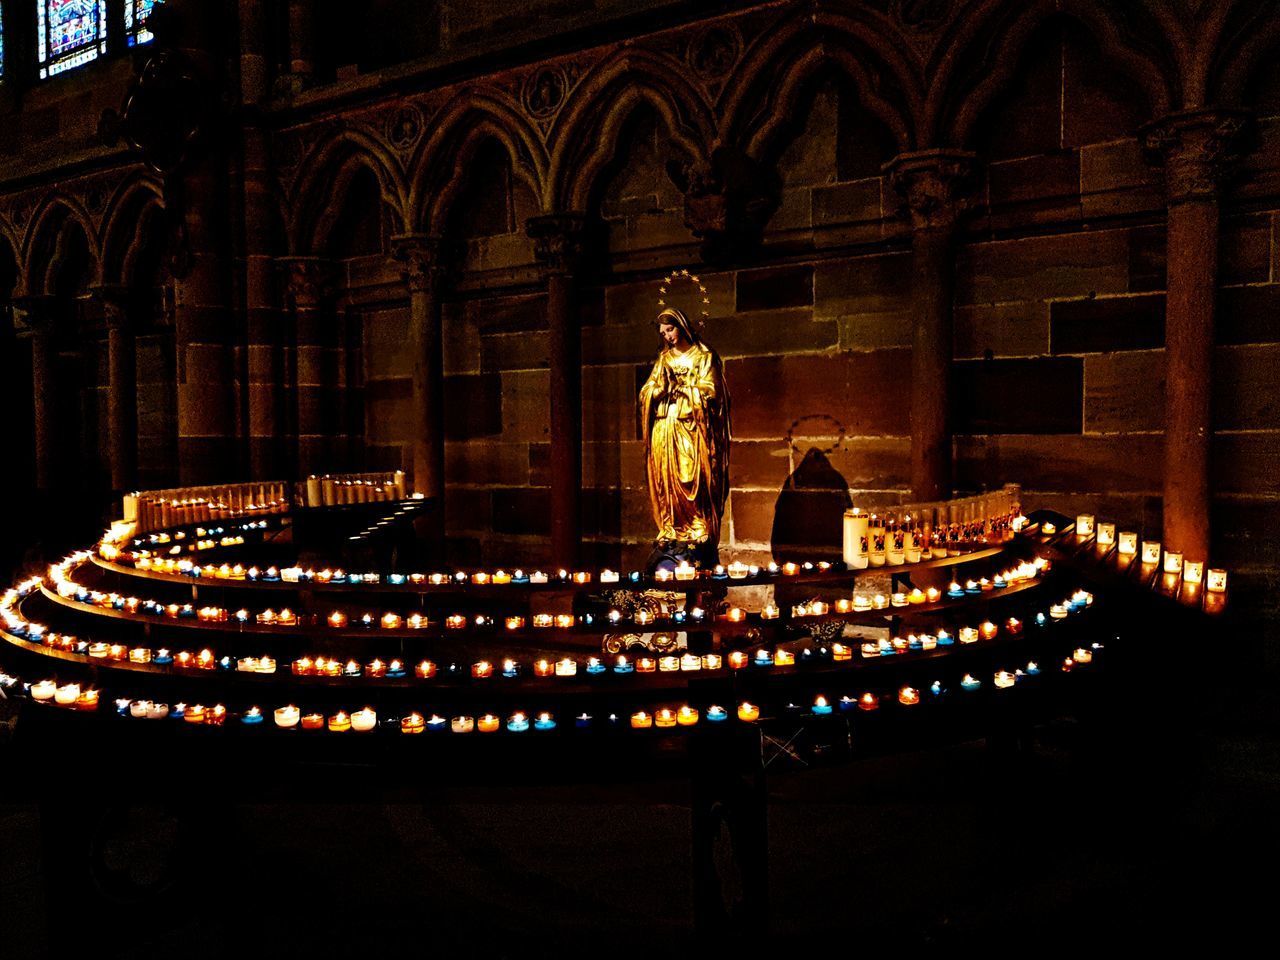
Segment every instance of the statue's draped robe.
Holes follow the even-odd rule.
[[[728,491],[729,400],[719,357],[701,342],[694,342],[681,353],[667,347],[659,356],[639,398],[647,455],[647,470],[651,505],[660,541],[718,544],[721,517]]]

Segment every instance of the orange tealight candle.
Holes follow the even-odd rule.
[[[381,621],[381,625],[383,629],[394,630],[401,629],[403,624],[402,617],[394,612],[388,612],[383,614]]]
[[[415,668],[415,676],[419,679],[431,679],[436,675],[437,669],[436,664],[429,660],[423,660]]]
[[[878,709],[879,703],[878,697],[874,694],[870,692],[865,692],[859,699],[858,704],[858,708],[863,711],[872,711]]]
[[[446,617],[446,626],[450,629],[463,629],[466,625],[466,617],[459,614],[455,614]]]
[[[781,649],[776,651],[774,658],[774,662],[775,666],[793,666],[795,662],[794,654],[790,651]]]
[[[386,676],[387,670],[386,664],[378,658],[369,663],[366,669],[366,675],[372,678],[381,678]]]
[[[476,725],[477,729],[482,733],[489,733],[498,731],[500,727],[500,720],[496,715],[490,714],[485,714],[478,719]]]
[[[758,720],[760,716],[760,711],[759,707],[749,702],[744,701],[739,705],[737,713],[739,719],[746,722],[753,722]]]
[[[852,659],[852,649],[847,645],[840,643],[833,643],[831,647],[832,659],[835,661],[847,661]]]
[[[656,668],[656,661],[650,657],[640,657],[636,662],[635,668],[637,672],[646,673],[655,672]]]
[[[413,712],[408,715],[401,718],[400,725],[401,733],[408,734],[420,734],[424,732],[425,728],[425,718],[419,713]]]
[[[677,723],[677,717],[676,712],[668,708],[662,708],[655,714],[655,725],[659,728],[666,729],[675,727]]]
[[[340,711],[328,718],[328,728],[330,732],[345,732],[351,730],[351,720],[348,714],[344,711]]]
[[[899,690],[898,697],[899,703],[908,706],[920,704],[920,696],[919,692],[916,688],[909,686],[904,686]]]
[[[479,661],[472,664],[471,676],[476,679],[486,679],[491,677],[493,673],[493,665],[488,661]]]
[[[690,706],[686,705],[679,708],[676,719],[679,726],[691,726],[697,724],[699,717],[699,710]]]
[[[633,729],[647,729],[653,726],[653,719],[650,715],[643,711],[639,711],[631,715],[630,724]]]
[[[506,628],[509,630],[519,630],[523,628],[525,624],[525,618],[522,616],[508,616],[505,621]]]
[[[302,716],[301,721],[301,727],[305,730],[316,730],[323,729],[325,721],[323,715],[318,713],[311,713]]]
[[[341,611],[335,610],[328,615],[327,622],[330,627],[336,629],[343,629],[347,626],[348,620],[347,615]]]
[[[540,659],[534,663],[534,675],[540,678],[544,678],[552,676],[554,671],[550,662],[545,659]]]
[[[996,637],[998,630],[997,626],[992,621],[984,621],[979,628],[979,632],[982,638],[986,640],[990,640]]]
[[[743,669],[748,664],[748,657],[746,653],[741,651],[732,651],[728,657],[728,661],[730,668],[736,670]]]

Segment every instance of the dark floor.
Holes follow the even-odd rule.
[[[77,954],[103,957],[354,956],[373,958],[433,951],[436,956],[699,955],[691,939],[689,786],[677,778],[619,785],[551,783],[513,787],[437,785],[425,770],[411,787],[355,767],[250,782],[170,785],[161,760],[149,776],[53,804],[36,804],[33,785],[76,774],[51,757],[42,771],[12,745],[0,749],[5,776],[0,814],[0,955],[7,959]],[[778,947],[818,951],[938,945],[1162,948],[1211,941],[1217,953],[1268,931],[1280,832],[1280,713],[1264,676],[1200,705],[1193,680],[1167,698],[1168,712],[1115,730],[1066,720],[1041,728],[1033,751],[1007,758],[977,743],[812,769],[771,769],[769,779],[770,934]],[[179,824],[165,811],[202,805],[202,813]],[[180,850],[178,876],[169,876],[173,850]],[[300,805],[298,793],[321,799]]]

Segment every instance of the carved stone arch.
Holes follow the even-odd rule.
[[[1150,38],[1156,31],[1147,31],[1141,41],[1128,32],[1116,9],[1095,0],[993,0],[967,21],[939,62],[927,94],[924,131],[936,145],[962,145],[969,139],[985,109],[1014,82],[1021,60],[1007,51],[1023,50],[1031,37],[1053,20],[1064,19],[1079,23],[1098,46],[1098,50],[1142,90],[1153,118],[1165,115],[1180,101],[1177,53],[1152,49]]]
[[[775,147],[784,129],[793,121],[792,110],[810,81],[824,70],[835,69],[847,76],[856,89],[861,106],[883,123],[904,152],[917,148],[918,119],[924,105],[913,54],[901,43],[900,35],[872,11],[863,11],[861,16],[828,13],[795,15],[760,37],[744,55],[720,100],[725,141],[739,145],[748,155],[759,159]]]
[[[314,252],[327,234],[339,214],[351,180],[362,167],[371,170],[378,183],[383,203],[390,207],[396,220],[392,233],[402,232],[407,221],[407,187],[402,167],[390,148],[365,132],[342,128],[316,144],[299,166],[300,173],[285,204],[287,241],[291,252],[305,254]]]
[[[1235,0],[1213,45],[1213,58],[1207,68],[1205,102],[1230,107],[1250,106],[1246,101],[1250,85],[1264,65],[1274,61],[1280,54],[1280,0]]]
[[[101,255],[91,217],[75,199],[59,194],[55,194],[45,198],[38,207],[29,227],[23,248],[23,288],[26,293],[41,294],[52,292],[50,286],[77,232],[83,236],[89,259],[89,284],[100,282]]]
[[[617,150],[619,135],[628,120],[643,103],[653,108],[675,145],[695,165],[705,166],[717,142],[717,126],[709,106],[695,87],[683,77],[686,67],[682,61],[652,51],[626,50],[600,63],[575,87],[569,102],[556,119],[551,135],[552,149],[551,172],[552,210],[584,211],[593,186]]]
[[[434,129],[420,151],[411,169],[408,209],[411,230],[433,233],[443,230],[451,207],[467,178],[467,166],[481,145],[490,140],[496,141],[505,149],[510,161],[512,175],[527,186],[540,204],[546,201],[547,168],[545,148],[533,128],[520,113],[514,102],[494,90],[465,90],[432,122]]]
[[[112,284],[128,283],[133,274],[132,265],[144,240],[142,228],[149,223],[153,229],[162,228],[158,221],[151,219],[164,208],[163,189],[158,180],[149,174],[141,174],[124,180],[107,205],[99,237],[99,245],[102,252],[102,282]]]
[[[0,218],[0,297],[5,298],[20,295],[23,291],[20,252],[21,248],[20,237],[6,218]]]

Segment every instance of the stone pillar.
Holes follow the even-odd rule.
[[[117,494],[132,489],[136,483],[137,445],[137,406],[136,345],[130,290],[122,285],[104,284],[93,288],[92,293],[101,303],[108,331],[108,434],[110,445],[110,474],[112,491]]]
[[[576,272],[579,265],[585,217],[578,213],[566,213],[532,217],[527,224],[528,235],[534,240],[536,257],[543,265],[547,281],[547,313],[549,333],[549,386],[551,562],[571,568],[579,562],[581,549],[582,475],[581,335],[576,293]]]
[[[294,319],[293,414],[297,446],[297,468],[299,476],[336,471],[343,466],[334,462],[334,434],[341,421],[340,385],[336,381],[335,337],[333,311],[335,272],[333,262],[319,257],[294,257],[281,260],[285,268],[287,291]]]
[[[234,327],[230,320],[227,261],[225,255],[225,179],[211,159],[202,159],[184,179],[185,203],[183,212],[188,241],[188,261],[175,280],[174,314],[178,412],[179,478],[183,485],[209,483],[232,479],[240,475],[237,452],[233,356],[229,341]]]
[[[56,379],[57,357],[54,340],[55,319],[61,306],[58,298],[45,295],[33,295],[13,299],[18,320],[25,326],[31,341],[33,405],[34,477],[36,491],[48,493],[54,486],[55,445],[57,440],[56,407],[56,396],[60,387]]]
[[[414,491],[432,499],[436,505],[429,513],[434,519],[434,530],[429,531],[437,542],[443,542],[445,485],[444,476],[445,450],[443,337],[440,289],[443,272],[441,266],[441,244],[438,237],[420,234],[406,234],[393,237],[392,256],[401,266],[410,297],[410,347],[413,360],[412,463]]]
[[[314,72],[314,0],[289,0],[288,18],[289,22],[289,85],[296,94],[311,85]]]
[[[291,467],[281,449],[285,418],[283,408],[283,373],[280,312],[276,305],[275,265],[272,248],[271,225],[276,214],[267,142],[260,106],[267,98],[266,31],[264,0],[239,0],[241,135],[242,164],[241,177],[244,247],[244,296],[246,315],[246,427],[250,478],[275,480],[290,475]]]
[[[953,478],[950,383],[953,354],[953,299],[955,238],[958,224],[968,205],[975,177],[975,156],[968,151],[933,149],[899,155],[884,166],[894,188],[902,198],[912,226],[912,303],[914,318],[911,370],[911,475],[913,500],[922,501],[945,499],[951,495]]]
[[[1189,561],[1208,560],[1210,541],[1209,453],[1212,434],[1211,401],[1218,244],[1219,190],[1235,159],[1233,149],[1246,119],[1240,112],[1212,109],[1175,113],[1145,127],[1141,133],[1149,157],[1163,165],[1166,175],[1167,223],[1166,368],[1163,541],[1167,549],[1182,552]]]

